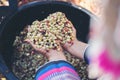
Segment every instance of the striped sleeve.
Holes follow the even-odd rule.
[[[76,72],[73,66],[69,63],[65,61],[59,60],[61,61],[53,61],[49,63],[46,64],[39,69],[36,74],[35,80],[80,80],[80,78]]]

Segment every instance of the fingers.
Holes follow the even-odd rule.
[[[24,40],[24,41],[30,44],[35,50],[44,54],[48,52],[46,50],[42,48],[38,48],[28,39]]]
[[[70,48],[73,44],[73,41],[69,41],[71,42],[68,42],[64,44],[63,45],[62,47],[66,49]]]
[[[33,44],[29,39],[25,39],[27,40],[23,40],[28,43],[37,51],[45,55],[45,56],[49,54],[45,54],[48,53],[51,51],[61,52],[63,50],[60,44],[59,45],[60,41],[58,40],[55,41],[58,43],[57,49],[51,49],[47,50],[44,48],[38,48],[34,45],[36,44]]]
[[[58,43],[58,51],[62,51],[63,50],[60,43],[60,40],[56,40],[56,43]]]

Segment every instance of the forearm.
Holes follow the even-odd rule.
[[[65,56],[62,54],[55,54],[49,57],[49,61],[55,61],[62,60],[67,61]]]
[[[71,54],[79,58],[83,58],[82,59],[84,58],[84,54],[86,47],[87,49],[88,44],[82,42],[77,40],[75,40],[74,43],[68,50]]]

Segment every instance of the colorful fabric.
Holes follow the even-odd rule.
[[[101,60],[99,62],[99,66],[105,70],[103,71],[109,72],[107,73],[112,73],[116,78],[119,77],[120,77],[120,60],[119,62],[115,61],[114,61],[111,59],[110,58],[108,55],[108,51],[106,50],[104,50],[101,55],[100,55],[98,59]]]
[[[39,69],[36,74],[35,80],[80,80],[80,78],[78,74],[76,72],[73,66],[69,63],[65,61],[52,61],[54,62],[50,62],[46,64]]]

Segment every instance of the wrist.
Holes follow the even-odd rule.
[[[67,61],[65,56],[63,52],[51,52],[53,53],[48,53],[49,55],[47,57],[49,61],[53,61],[62,60]]]

